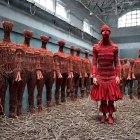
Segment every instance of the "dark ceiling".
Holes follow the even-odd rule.
[[[136,8],[140,8],[140,0],[75,0],[79,2],[83,5],[88,9],[89,9],[91,15],[94,14],[98,15],[99,16],[104,16],[115,15],[119,16],[124,13],[132,9]]]

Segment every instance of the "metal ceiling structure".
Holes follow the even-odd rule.
[[[90,15],[94,14],[98,16],[106,16],[113,15],[118,16],[132,9],[136,8],[140,8],[140,0],[75,0],[81,3],[86,8],[90,11]]]

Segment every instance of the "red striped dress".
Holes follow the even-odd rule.
[[[93,77],[96,77],[98,85],[96,86],[94,85],[91,91],[91,99],[97,101],[104,100],[109,101],[115,101],[119,99],[122,99],[122,95],[119,89],[117,84],[116,83],[116,76],[120,76],[119,64],[118,55],[118,48],[115,44],[112,46],[110,46],[102,47],[97,44],[93,46]]]

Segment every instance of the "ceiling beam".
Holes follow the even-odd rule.
[[[87,7],[89,7],[93,0],[90,0],[88,3]]]

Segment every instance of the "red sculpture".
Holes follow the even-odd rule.
[[[65,41],[61,40],[62,41],[58,41],[59,49],[59,51],[55,53],[54,54],[55,67],[56,71],[56,86],[55,95],[56,105],[59,105],[59,91],[61,87],[61,102],[66,102],[65,95],[65,91],[67,79],[69,77],[71,77],[69,62],[68,55],[64,53],[63,49],[65,45]]]
[[[122,93],[124,94],[125,90],[124,92],[123,81],[124,70],[123,72],[124,59],[120,59],[120,82],[119,86],[121,93]]]
[[[41,42],[42,40],[42,45],[40,49],[36,50],[39,52],[40,56],[40,63],[41,69],[43,76],[43,78],[39,80],[37,80],[37,88],[38,92],[37,99],[38,110],[39,112],[42,111],[42,93],[44,85],[46,86],[46,98],[47,106],[50,107],[52,106],[51,99],[52,101],[52,88],[54,81],[55,71],[55,67],[53,57],[53,53],[46,48],[46,44],[48,43],[49,39],[49,37],[45,36],[40,36]]]
[[[81,57],[82,64],[81,67],[81,76],[79,80],[79,84],[81,97],[82,99],[84,97],[85,87],[85,79],[87,76],[86,70],[85,67],[85,63],[84,58]]]
[[[125,94],[125,87],[127,86],[129,86],[127,85],[131,83],[131,79],[129,79],[128,75],[130,67],[127,63],[127,58],[122,59],[120,60],[121,66],[121,80],[120,85],[122,85],[121,88],[122,93]]]
[[[70,49],[70,54],[68,58],[68,59],[70,63],[71,68],[70,66],[71,77],[67,79],[67,94],[68,98],[70,94],[71,97],[71,100],[74,101],[74,94],[73,81],[73,73],[74,61],[75,61],[74,57],[75,59],[74,54],[75,47],[73,46],[71,46]]]
[[[138,53],[138,58],[136,58],[134,64],[132,68],[132,70],[134,73],[134,78],[135,76],[138,82],[138,86],[137,91],[138,95],[138,99],[140,99],[140,49]]]
[[[82,78],[82,60],[80,56],[80,52],[81,50],[82,49],[78,48],[76,50],[76,56],[74,56],[73,71],[73,75],[74,75],[73,79],[74,85],[74,89],[75,99],[77,99],[78,95],[78,90],[79,86],[80,78]]]
[[[135,58],[134,64],[132,68],[132,72],[134,75],[134,79],[136,77],[137,82],[138,80],[138,85],[137,89],[138,99],[140,99],[140,58],[138,58],[136,60]],[[140,57],[140,50],[139,52],[139,57]]]
[[[5,101],[5,97],[7,86],[6,82],[8,81],[9,86],[10,102],[10,114],[14,113],[15,104],[13,104],[13,98],[14,94],[13,89],[13,82],[15,81],[19,82],[21,80],[20,69],[20,62],[18,56],[19,56],[18,53],[20,49],[18,51],[17,49],[17,45],[15,43],[11,42],[10,37],[10,33],[12,30],[14,24],[11,22],[7,21],[3,21],[2,23],[4,32],[4,37],[3,41],[0,41],[0,58],[1,56],[0,63],[0,91],[1,107],[3,111],[4,109]]]
[[[87,50],[85,50],[84,55],[85,53],[85,58],[83,59],[84,61],[84,69],[85,69],[83,77],[84,77],[84,85],[86,88],[86,92],[87,96],[88,96],[90,92],[90,87],[91,83],[90,80],[91,82],[92,72],[92,64],[88,56],[89,56],[89,51]]]
[[[131,58],[129,59],[130,66],[129,66],[128,78],[127,78],[129,80],[129,87],[130,87],[129,95],[130,95],[130,99],[132,99],[134,97],[132,95],[133,94],[133,84],[135,79],[137,78],[136,78],[134,73],[135,73],[134,68],[135,67],[135,59]],[[139,91],[139,88],[138,88],[138,91]],[[135,70],[136,70],[136,69]],[[139,70],[138,70],[139,71]],[[138,73],[139,73],[139,72]],[[137,75],[137,74],[136,74]],[[139,82],[138,83],[139,83]],[[139,87],[139,86],[138,86]]]
[[[21,44],[20,45],[21,49],[22,47],[25,53],[24,58],[24,60],[22,66],[23,66],[22,77],[22,81],[19,86],[18,90],[19,98],[17,100],[18,107],[17,114],[20,115],[21,115],[22,111],[22,98],[24,91],[26,83],[27,83],[28,95],[29,110],[32,114],[33,113],[35,112],[34,107],[34,91],[36,83],[36,79],[38,79],[38,80],[43,78],[42,74],[40,70],[39,58],[39,54],[37,51],[36,53],[34,48],[30,46],[30,41],[34,33],[29,30],[24,30],[23,34],[24,34],[25,39],[23,43]]]
[[[120,80],[120,70],[118,58],[118,47],[113,43],[112,42],[109,37],[111,32],[109,26],[105,25],[101,28],[102,39],[98,42],[100,43],[94,45],[93,50],[93,81],[94,85],[91,92],[91,99],[97,101],[101,101],[100,110],[103,114],[103,115],[100,121],[104,123],[106,120],[106,113],[109,113],[108,123],[111,124],[115,123],[114,122],[112,114],[116,111],[115,107],[114,106],[114,101],[121,99],[122,99],[122,95],[119,89],[117,84],[119,84]],[[98,64],[98,68],[97,66]],[[107,103],[108,101],[108,105]]]
[[[20,91],[23,90],[24,93],[24,89],[22,89],[19,87],[21,86],[23,81],[22,82],[23,78],[23,68],[22,64],[23,66],[23,61],[24,53],[23,48],[21,48],[18,44],[18,47],[16,51],[16,54],[17,64],[19,68],[20,73],[16,75],[18,76],[16,77],[20,80],[17,80],[13,81],[13,85],[11,89],[12,89],[12,93],[10,97],[10,112],[9,116],[13,118],[17,117],[16,116],[21,114],[22,98],[22,94],[18,94],[22,92]],[[18,103],[20,102],[18,102],[21,97],[21,102],[20,106]],[[17,109],[17,114],[16,112]]]

